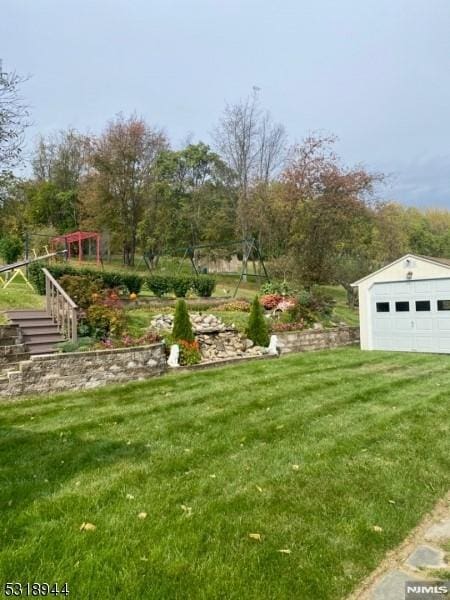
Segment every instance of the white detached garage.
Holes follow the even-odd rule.
[[[450,353],[450,260],[409,254],[352,284],[359,291],[360,332],[361,348],[367,350],[390,350],[445,353]]]

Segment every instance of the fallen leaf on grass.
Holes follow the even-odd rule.
[[[291,550],[286,548],[282,549],[279,549],[278,552],[284,554],[291,554]]]
[[[87,522],[83,522],[81,526],[80,527],[80,531],[94,531],[96,530],[96,526],[94,524]]]
[[[141,519],[146,519],[147,515],[148,516],[146,512],[141,512],[138,514],[138,518]]]
[[[262,537],[260,533],[249,533],[248,536],[249,538],[260,542],[262,541]]]
[[[192,515],[192,508],[189,506],[183,504],[182,503],[181,508],[184,512],[187,517],[193,516]]]
[[[378,533],[383,531],[382,527],[378,526],[379,525],[374,525],[372,528],[374,532],[378,532]]]

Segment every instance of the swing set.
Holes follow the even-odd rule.
[[[6,289],[13,281],[20,277],[28,287],[32,290],[34,289],[28,278],[26,273],[24,273],[23,268],[27,269],[28,265],[34,262],[45,260],[61,255],[66,255],[67,251],[65,250],[50,253],[46,247],[46,254],[37,257],[35,250],[33,250],[34,256],[33,258],[28,258],[6,265],[0,266],[0,282],[2,285],[2,289]],[[12,271],[12,276],[8,278],[2,274]]]
[[[242,266],[239,272],[220,272],[220,276],[239,276],[233,295],[235,298],[242,282],[248,277],[265,279],[270,283],[270,278],[257,242],[253,237],[248,239],[238,240],[220,243],[191,245],[182,247],[174,248],[169,251],[165,251],[163,255],[172,256],[181,255],[178,266],[177,274],[180,273],[186,259],[189,259],[194,274],[197,275],[208,273],[208,268],[200,265],[199,256],[201,251],[211,251],[215,249],[226,248],[237,246],[242,252]],[[148,252],[143,254],[143,259],[149,271],[152,272],[154,268],[153,261],[155,257],[154,253]],[[255,261],[255,257],[259,265],[261,273],[248,273],[248,264],[249,260]]]

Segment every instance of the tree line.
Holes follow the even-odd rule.
[[[349,283],[369,271],[409,251],[425,255],[450,256],[450,213],[443,210],[419,210],[380,198],[385,176],[358,165],[347,167],[335,152],[336,137],[318,133],[308,135],[298,143],[289,145],[286,130],[263,109],[256,92],[243,100],[226,105],[213,131],[211,143],[188,142],[174,149],[163,129],[150,124],[137,115],[118,115],[106,124],[99,135],[90,135],[71,129],[40,137],[30,157],[31,177],[19,178],[12,173],[20,160],[28,111],[19,94],[21,79],[14,73],[0,73],[0,236],[22,236],[26,230],[37,230],[51,234],[83,229],[102,231],[108,240],[108,252],[121,253],[125,265],[133,266],[136,256],[144,252],[155,258],[177,247],[204,244],[223,244],[235,239],[255,239],[274,276],[310,285],[316,283],[340,283],[350,292]]]

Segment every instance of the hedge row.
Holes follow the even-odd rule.
[[[185,297],[187,293],[191,290],[197,295],[201,297],[211,297],[217,283],[213,277],[205,275],[201,275],[193,277],[183,276],[149,275],[146,280],[147,287],[157,296],[161,297],[166,294],[173,292],[176,297]]]
[[[39,294],[45,295],[45,277],[41,267],[46,267],[57,281],[66,275],[84,276],[92,280],[100,281],[102,287],[109,288],[125,287],[131,293],[139,293],[144,282],[144,278],[139,275],[108,271],[99,271],[87,268],[77,269],[67,264],[61,264],[47,265],[36,262],[29,265],[29,278]]]
[[[210,297],[214,291],[216,283],[214,278],[206,275],[194,277],[159,275],[152,275],[145,277],[135,274],[130,274],[114,271],[99,271],[87,268],[78,269],[66,264],[48,265],[36,262],[29,265],[29,278],[39,294],[45,295],[45,277],[41,267],[46,267],[57,281],[65,275],[71,275],[84,276],[90,279],[100,281],[103,288],[112,288],[125,287],[129,293],[139,293],[145,283],[154,294],[159,297],[172,292],[178,297],[184,297],[191,289],[200,297]]]

